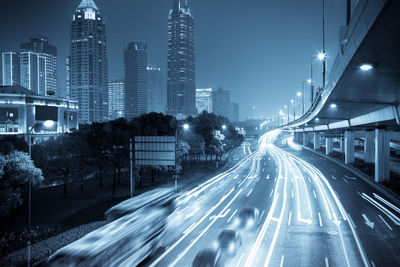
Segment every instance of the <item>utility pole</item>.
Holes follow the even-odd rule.
[[[323,0],[322,20],[323,36],[322,35],[323,40],[323,52],[322,52],[324,56],[323,61],[323,84],[322,88],[324,91],[325,85],[326,67],[326,59],[325,42],[325,0]]]
[[[131,137],[129,140],[129,146],[130,164],[130,196],[133,197],[135,189],[135,182],[133,178],[134,178],[133,167],[133,141]]]

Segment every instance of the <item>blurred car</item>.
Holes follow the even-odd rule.
[[[167,221],[168,213],[167,208],[157,207],[145,207],[131,214],[126,215],[88,234],[82,238],[60,249],[48,258],[47,265],[50,266],[136,266],[149,256],[155,253],[159,245],[165,234],[164,230]]]
[[[255,227],[258,222],[259,218],[259,210],[256,208],[244,208],[239,211],[238,216],[239,224],[238,228],[243,229],[249,229]]]
[[[220,256],[220,253],[216,250],[208,249],[206,249],[199,252],[194,259],[192,265],[192,267],[218,267],[223,266]]]
[[[167,208],[170,214],[174,211],[175,207],[175,203],[174,202],[176,194],[175,194],[173,189],[167,188],[157,188],[133,197],[126,200],[113,207],[106,211],[105,216],[108,221],[112,221],[120,218],[125,215],[130,214],[144,207],[160,207]]]
[[[234,255],[240,247],[242,242],[241,239],[240,235],[234,230],[223,230],[219,235],[217,241],[217,249],[223,254]]]

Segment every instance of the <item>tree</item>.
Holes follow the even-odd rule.
[[[176,153],[177,164],[176,162],[177,173],[181,173],[183,169],[183,160],[185,156],[189,153],[190,147],[188,143],[182,140],[179,140],[177,144]]]
[[[24,184],[31,180],[33,187],[36,187],[42,183],[43,179],[41,170],[35,167],[32,161],[26,153],[19,151],[14,151],[6,155],[0,153],[0,192],[1,190],[0,199],[0,216],[4,217],[9,215],[12,209],[18,208],[22,205],[23,201],[22,195],[24,190]]]

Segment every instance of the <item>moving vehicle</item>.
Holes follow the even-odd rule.
[[[220,253],[216,250],[208,249],[204,249],[197,254],[193,261],[192,266],[193,267],[218,267],[223,266],[223,264],[220,257]]]

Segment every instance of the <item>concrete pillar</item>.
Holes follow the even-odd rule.
[[[303,134],[303,145],[306,146],[308,145],[308,134],[309,133],[305,132]]]
[[[299,143],[299,142],[300,136],[299,138],[300,134],[301,133],[295,132],[294,133],[294,139],[293,139],[295,143]]]
[[[314,140],[314,150],[316,150],[320,149],[320,133],[318,132],[314,132],[313,138]]]
[[[333,150],[333,138],[326,138],[326,155],[329,155]]]
[[[340,153],[345,153],[344,146],[344,137],[340,136],[342,137],[339,137],[339,143],[340,149]]]
[[[390,181],[390,138],[391,132],[384,129],[376,129],[375,132],[375,181],[379,182]]]
[[[345,162],[346,164],[350,164],[354,162],[354,149],[355,151],[354,142],[354,132],[348,131],[346,131],[345,134],[344,142],[345,158]]]
[[[374,131],[367,131],[365,132],[364,151],[364,162],[369,163],[373,163],[374,161]]]

